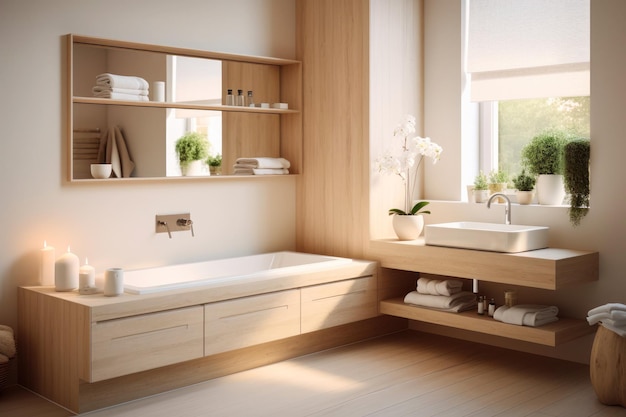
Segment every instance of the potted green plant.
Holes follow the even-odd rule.
[[[499,192],[503,192],[506,190],[508,182],[508,174],[502,170],[492,170],[489,175],[489,179],[488,184],[489,193],[492,194]],[[497,197],[497,202],[501,203],[505,202],[504,198]]]
[[[534,187],[536,181],[534,177],[527,174],[525,169],[523,169],[520,174],[512,179],[513,183],[516,188],[516,192],[517,202],[520,204],[527,205],[531,203],[534,195]]]
[[[181,168],[182,176],[188,176],[199,175],[201,171],[202,161],[207,158],[209,149],[209,143],[205,135],[197,132],[188,132],[177,140],[175,144],[175,150],[177,154]]]
[[[565,188],[570,197],[569,217],[572,225],[578,226],[582,218],[588,213],[590,195],[589,177],[590,143],[589,139],[576,139],[567,143],[564,148],[564,180]]]
[[[221,154],[216,154],[216,155],[208,157],[206,162],[209,167],[211,176],[212,175],[221,175],[221,172],[222,158]]]
[[[530,173],[538,176],[536,184],[538,200],[539,204],[557,205],[562,204],[565,193],[563,182],[563,150],[565,145],[568,141],[569,137],[566,133],[561,131],[551,130],[542,133],[536,136],[527,144],[521,150],[522,164],[527,167]]]
[[[481,169],[474,179],[474,198],[476,203],[482,203],[486,202],[489,196],[488,184],[487,177]]]

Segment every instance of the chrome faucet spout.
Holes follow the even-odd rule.
[[[487,205],[488,210],[494,198],[498,197],[502,197],[506,200],[505,211],[505,224],[509,225],[510,223],[511,225],[511,202],[508,196],[503,193],[498,192],[491,195],[488,200]]]

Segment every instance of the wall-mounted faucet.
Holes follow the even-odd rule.
[[[491,203],[494,198],[498,197],[502,197],[506,200],[505,211],[505,224],[509,225],[510,223],[511,225],[511,202],[508,196],[503,193],[493,193],[489,198],[487,204],[487,208],[490,208]]]
[[[161,215],[156,215],[156,224],[155,233],[165,233],[167,232],[170,239],[172,238],[171,232],[182,231],[191,231],[192,237],[195,236],[193,228],[193,222],[190,217],[190,213],[182,213],[184,214]]]

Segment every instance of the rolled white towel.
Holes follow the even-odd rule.
[[[149,92],[147,89],[137,89],[121,88],[105,86],[99,86],[97,85],[92,88],[93,95],[99,94],[105,92],[119,93],[126,94],[131,94],[135,95],[148,96]]]
[[[286,169],[290,168],[290,163],[287,159],[278,157],[248,157],[244,158],[238,158],[235,164],[245,166],[246,168],[269,169]]]
[[[462,292],[449,296],[421,294],[416,291],[412,291],[405,296],[404,301],[405,303],[425,307],[440,309],[448,311],[461,311],[474,306],[476,302],[474,293],[468,292]]]
[[[147,81],[141,77],[133,76],[129,76],[119,75],[108,73],[104,73],[96,76],[96,83],[97,85],[114,87],[118,88],[137,89],[141,89],[145,90],[149,89],[149,85]]]
[[[588,316],[593,316],[597,314],[604,313],[609,313],[613,311],[622,311],[626,312],[626,306],[625,304],[617,303],[608,303],[606,304],[592,309],[588,311]]]
[[[536,327],[553,322],[558,320],[558,307],[554,306],[536,305],[516,305],[511,307],[503,306],[498,307],[494,313],[494,319],[509,324],[523,325],[532,327]]]

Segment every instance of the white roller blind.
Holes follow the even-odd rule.
[[[471,74],[471,101],[482,101],[565,96],[586,96],[590,94],[590,0],[469,0],[466,71]]]

